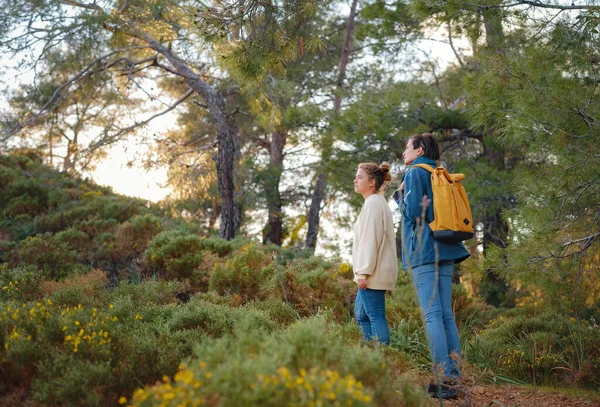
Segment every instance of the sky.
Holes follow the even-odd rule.
[[[120,143],[111,148],[108,153],[108,158],[98,164],[94,170],[88,174],[97,184],[111,186],[114,192],[125,195],[139,197],[153,202],[157,202],[167,197],[171,191],[170,187],[166,186],[167,180],[167,173],[165,168],[158,168],[149,170],[145,169],[135,161],[139,157],[137,153],[143,154],[143,151],[131,147],[137,147],[128,143]],[[128,166],[128,162],[133,162],[134,166]]]

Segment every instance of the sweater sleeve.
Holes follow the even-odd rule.
[[[423,196],[427,196],[426,184],[426,180],[423,179],[424,176],[429,176],[429,173],[424,173],[425,170],[421,171],[416,169],[413,169],[406,174],[405,179],[404,202],[402,209],[403,216],[405,216],[414,223],[417,223],[417,218],[421,218],[424,212],[424,208],[422,206]]]
[[[372,275],[377,265],[377,256],[384,237],[383,216],[381,209],[376,202],[367,202],[363,208],[359,225],[358,236],[358,249],[355,258],[355,268],[354,273],[361,278],[366,278],[367,275]]]

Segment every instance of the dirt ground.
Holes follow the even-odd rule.
[[[576,390],[571,391],[574,395],[561,393],[560,391],[545,388],[541,389],[511,385],[480,385],[476,384],[457,387],[460,395],[457,400],[444,400],[442,405],[446,407],[600,407],[600,393],[594,396],[589,393],[582,393],[578,394]],[[433,400],[435,405],[439,404]]]

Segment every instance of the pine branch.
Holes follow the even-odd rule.
[[[585,10],[589,11],[600,10],[600,6],[592,5],[573,5],[567,6],[544,3],[540,1],[534,0],[520,0],[513,3],[506,4],[492,5],[484,5],[468,3],[462,3],[461,5],[466,7],[473,8],[480,10],[498,9],[502,9],[511,8],[516,6],[527,5],[534,7],[552,9],[563,10]]]
[[[111,136],[111,139],[114,139],[122,134],[133,131],[135,129],[143,126],[147,124],[156,118],[164,115],[173,110],[195,92],[193,89],[188,89],[188,91],[179,99],[174,103],[164,110],[160,112],[155,114],[143,121],[135,123],[132,125],[125,128],[119,130],[116,134]],[[106,130],[112,126],[108,125]]]
[[[582,242],[585,242],[584,246],[584,250],[591,245],[594,241],[600,237],[600,232],[599,232],[583,238],[573,240],[563,244],[562,247],[567,247],[574,244]]]
[[[61,95],[62,91],[66,89],[74,83],[85,77],[106,69],[106,67],[93,71],[91,70],[95,65],[112,56],[117,54],[129,51],[132,49],[142,49],[148,47],[139,47],[118,49],[101,56],[95,59],[85,67],[60,86],[52,95],[49,99],[40,109],[37,113],[23,123],[19,123],[16,127],[8,131],[2,140],[3,142],[22,129],[31,125],[53,105],[54,105],[62,98]]]
[[[104,13],[104,10],[99,6],[95,4],[90,4],[82,3],[70,0],[58,0],[59,3],[72,6],[97,11]]]
[[[180,156],[192,153],[197,152],[205,151],[217,145],[217,139],[213,139],[211,142],[201,147],[173,154],[171,159],[169,160],[169,164],[171,164]]]

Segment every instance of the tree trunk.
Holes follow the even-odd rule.
[[[312,194],[312,198],[308,216],[308,231],[306,241],[306,247],[315,251],[318,236],[320,221],[321,202],[323,201],[325,194],[325,190],[327,186],[327,175],[325,172],[321,172],[318,176],[316,184]]]
[[[502,214],[506,207],[504,200],[492,206],[492,210],[483,217],[484,232],[483,243],[483,256],[489,256],[489,249],[495,246],[504,249],[508,246],[508,223],[503,218]],[[502,53],[503,34],[501,10],[495,8],[483,11],[483,19],[486,32],[486,48],[483,52],[484,57],[491,58],[498,53]],[[508,287],[504,278],[491,268],[487,267],[481,285],[481,292],[487,303],[495,306],[510,305],[506,298]],[[502,173],[508,173],[505,163],[505,154],[502,148],[495,143],[494,127],[492,122],[487,137],[493,141],[486,143],[486,138],[483,139],[485,155],[488,160],[490,166]]]
[[[286,132],[274,132],[271,137],[270,150],[270,161],[265,180],[265,191],[268,208],[268,221],[264,238],[263,243],[271,242],[277,245],[281,246],[282,242],[282,204],[280,190],[280,182],[283,169],[283,160],[284,156],[283,152],[287,137]]]
[[[343,84],[346,70],[349,60],[351,49],[357,5],[357,0],[353,0],[347,24],[346,34],[341,56],[340,67],[338,75],[336,95],[335,96],[335,109],[336,117],[338,116],[341,110],[341,106],[343,95]]]
[[[232,115],[227,114],[224,95],[211,86],[190,68],[188,64],[177,56],[169,49],[146,33],[134,35],[146,41],[147,45],[168,59],[178,75],[182,76],[190,87],[201,95],[205,101],[217,130],[218,150],[216,160],[218,185],[221,201],[221,220],[219,237],[229,240],[233,239],[241,223],[241,212],[242,188],[235,189],[235,161],[241,157],[237,124]]]
[[[68,140],[67,147],[67,151],[63,161],[63,172],[69,172],[75,163],[78,149],[78,140],[77,133],[75,133],[73,140]]]
[[[322,148],[322,162],[313,192],[311,198],[311,203],[308,216],[308,231],[306,241],[306,247],[314,251],[316,247],[320,222],[320,214],[322,203],[325,198],[325,193],[327,186],[327,180],[328,176],[326,172],[327,162],[331,154],[331,148],[332,142],[326,134]],[[358,0],[353,0],[349,16],[347,22],[347,26],[344,44],[342,50],[334,102],[335,116],[337,118],[341,111],[341,105],[343,97],[343,84],[351,50],[356,12]]]
[[[240,225],[241,219],[235,188],[234,162],[239,154],[239,148],[234,137],[238,137],[232,130],[228,121],[225,106],[224,97],[217,91],[211,88],[211,92],[205,95],[203,95],[214,122],[217,128],[218,136],[218,149],[216,159],[216,164],[218,181],[218,185],[221,201],[221,220],[219,236],[224,239],[229,240],[233,239]]]

